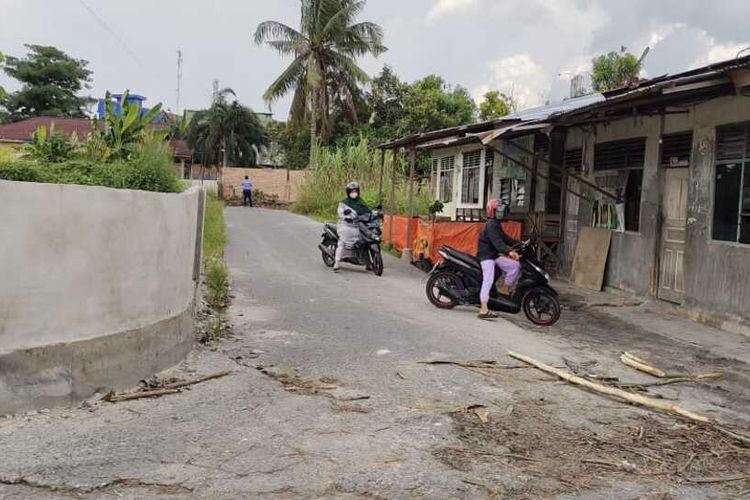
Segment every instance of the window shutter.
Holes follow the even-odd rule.
[[[576,174],[580,173],[582,170],[582,155],[583,151],[582,148],[575,148],[577,149],[565,150],[563,165],[568,172]]]
[[[661,167],[681,167],[688,166],[690,161],[692,146],[692,132],[673,134],[663,136],[661,140]]]
[[[747,140],[748,128],[744,125],[733,125],[731,126],[717,127],[716,134],[716,161],[729,161],[750,157],[750,145]]]
[[[594,170],[607,170],[622,169],[643,168],[645,161],[645,145],[646,141],[645,137],[631,139],[614,141],[595,144]]]

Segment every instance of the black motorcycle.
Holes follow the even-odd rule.
[[[360,235],[358,240],[351,249],[345,249],[342,258],[342,262],[363,266],[376,275],[381,276],[383,272],[383,261],[380,246],[381,239],[380,212],[376,210],[356,217],[356,221],[359,227]],[[326,223],[322,235],[323,241],[317,246],[321,251],[323,261],[327,267],[333,267],[335,263],[335,253],[339,239],[336,224]]]
[[[560,318],[561,310],[558,294],[549,284],[549,276],[537,261],[534,246],[527,240],[516,247],[521,259],[521,275],[511,296],[507,296],[498,292],[497,285],[502,276],[502,272],[496,272],[488,306],[490,310],[516,314],[522,309],[529,320],[535,324],[545,326],[553,325]],[[438,252],[443,260],[433,268],[428,277],[426,287],[427,296],[431,303],[439,308],[450,309],[463,304],[480,305],[479,295],[482,281],[482,272],[478,258],[443,245]]]

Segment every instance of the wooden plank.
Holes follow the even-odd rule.
[[[578,238],[571,276],[571,282],[578,286],[594,290],[601,291],[603,284],[605,268],[611,241],[611,231],[607,229],[589,227],[585,227],[580,230]]]

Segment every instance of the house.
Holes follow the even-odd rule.
[[[48,131],[53,129],[64,134],[70,138],[75,137],[79,140],[85,140],[93,130],[93,122],[87,118],[45,117],[34,117],[0,126],[0,150],[18,151],[23,144],[30,143],[35,132],[41,127],[45,127]],[[192,164],[193,152],[185,140],[169,140],[169,146],[172,151],[181,176],[186,169]],[[163,124],[156,123],[151,125],[154,129],[165,128]]]
[[[453,220],[480,220],[485,200],[496,196],[510,202],[512,217],[524,222],[524,233],[538,235],[548,264],[562,275],[569,273],[581,227],[599,226],[613,231],[604,280],[605,285],[680,304],[695,314],[750,322],[750,55],[675,74],[638,82],[628,88],[566,100],[562,104],[527,110],[498,120],[409,136],[380,146],[384,149],[412,149],[429,153],[432,169],[430,188],[434,196],[445,203],[442,215]]]
[[[49,130],[53,129],[64,134],[69,137],[76,137],[81,140],[85,139],[93,130],[91,121],[86,118],[48,117],[34,117],[3,125],[0,125],[0,150],[7,150],[15,153],[20,150],[21,146],[32,141],[33,134],[42,126]]]

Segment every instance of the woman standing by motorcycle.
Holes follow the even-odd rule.
[[[359,228],[357,222],[359,216],[371,213],[371,209],[360,197],[360,188],[358,182],[353,181],[346,185],[346,192],[347,196],[343,201],[339,203],[338,210],[339,221],[337,229],[339,238],[335,254],[335,262],[333,268],[333,272],[338,272],[340,268],[340,262],[346,245],[351,247],[359,239]]]
[[[487,205],[487,221],[479,237],[477,258],[480,262],[482,270],[482,283],[480,291],[480,310],[478,315],[479,319],[487,319],[498,318],[497,314],[489,311],[488,306],[490,291],[493,285],[496,265],[504,272],[504,282],[499,293],[510,295],[513,287],[518,279],[521,268],[519,254],[512,248],[520,243],[506,234],[502,228],[501,222],[507,215],[509,211],[508,203],[500,202],[496,199],[491,199]]]

